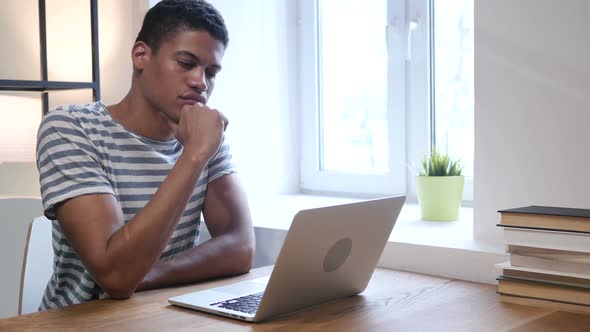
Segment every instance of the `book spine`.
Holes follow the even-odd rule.
[[[590,254],[588,253],[568,251],[547,249],[545,248],[537,248],[508,245],[505,252],[512,254],[542,258],[552,260],[556,260],[575,263],[586,264],[590,264]]]
[[[551,270],[559,272],[563,272],[587,275],[590,277],[590,265],[549,259],[527,256],[515,254],[510,254],[510,261],[511,265],[516,266],[533,268]]]
[[[590,253],[590,235],[586,234],[569,232],[546,231],[515,228],[504,228],[504,233],[505,243],[509,245],[513,245],[540,248]]]
[[[551,285],[543,283],[534,282],[512,281],[513,280],[500,279],[498,285],[498,291],[503,294],[536,298],[541,299],[565,302],[576,304],[590,305],[590,291],[575,287],[561,286]]]
[[[502,302],[515,304],[532,306],[537,307],[555,310],[560,310],[572,312],[586,313],[590,313],[590,306],[580,305],[556,301],[552,301],[546,300],[527,297],[514,296],[505,294],[500,294],[500,301]]]

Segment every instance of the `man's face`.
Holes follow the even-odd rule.
[[[142,72],[140,82],[141,90],[151,107],[160,112],[172,122],[178,123],[180,116],[180,111],[184,105],[191,105],[197,102],[206,104],[214,88],[215,77],[221,69],[221,62],[224,54],[225,48],[222,42],[215,39],[207,31],[182,31],[164,41],[155,54],[151,53]]]

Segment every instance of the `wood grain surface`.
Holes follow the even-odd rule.
[[[219,286],[239,280],[251,279],[269,274],[272,267],[262,267],[242,276],[180,287],[157,290],[136,294],[129,300],[99,300],[63,308],[0,320],[0,331],[31,331],[35,330],[78,331],[90,330],[113,331],[511,331],[590,331],[590,315],[566,312],[502,302],[496,291],[496,286],[468,282],[406,272],[382,269],[376,270],[366,291],[359,295],[319,306],[263,323],[247,323],[172,306],[166,301],[170,297],[214,286]]]

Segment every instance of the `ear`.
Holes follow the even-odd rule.
[[[141,41],[137,41],[133,46],[132,51],[132,61],[134,69],[141,71],[145,68],[146,64],[150,61],[152,53],[150,48],[145,42]]]

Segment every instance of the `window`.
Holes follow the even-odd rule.
[[[418,165],[421,155],[434,145],[464,160],[468,175],[472,175],[473,139],[473,0],[442,1],[438,0],[371,0],[300,0],[298,10],[301,76],[302,136],[301,187],[306,192],[347,193],[374,195],[402,193],[414,198],[414,168]]]
[[[473,186],[474,132],[474,0],[433,0],[433,48],[433,72],[432,87],[434,122],[433,120],[434,143],[438,148],[464,160],[466,181],[465,200],[472,200]]]

